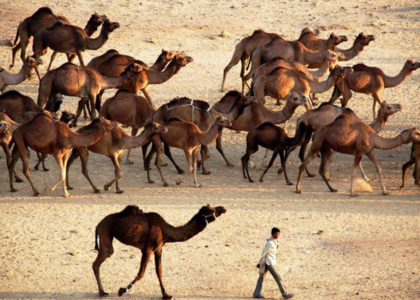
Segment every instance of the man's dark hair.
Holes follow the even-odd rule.
[[[280,229],[276,227],[273,227],[271,231],[272,236],[273,235],[278,232],[280,232]]]

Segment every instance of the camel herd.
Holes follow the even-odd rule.
[[[301,161],[295,191],[301,193],[302,176],[305,170],[309,177],[316,176],[308,170],[309,163],[320,153],[321,161],[319,172],[331,192],[335,192],[329,181],[329,170],[335,151],[355,156],[351,176],[350,195],[355,196],[353,181],[358,168],[368,182],[360,160],[365,154],[376,168],[381,183],[382,193],[387,194],[380,167],[373,154],[374,148],[391,149],[412,141],[410,160],[402,166],[402,189],[407,170],[414,165],[415,184],[420,185],[420,133],[415,127],[404,130],[395,138],[384,138],[377,134],[384,128],[390,116],[402,109],[401,104],[384,102],[379,95],[383,89],[399,85],[415,70],[420,67],[420,63],[408,59],[399,74],[393,77],[385,74],[380,68],[359,64],[349,67],[339,66],[339,61],[348,61],[358,55],[376,38],[372,35],[358,34],[351,48],[342,50],[338,46],[349,38],[331,33],[327,39],[318,38],[318,32],[305,27],[297,40],[288,41],[278,34],[257,30],[237,44],[230,62],[224,69],[221,88],[223,92],[227,72],[241,60],[242,92],[229,91],[211,107],[206,101],[180,97],[156,108],[148,89],[148,85],[165,83],[194,59],[178,51],[162,51],[152,66],[113,49],[95,57],[85,66],[82,54],[84,50],[98,50],[107,42],[112,32],[120,28],[120,24],[109,20],[106,15],[92,14],[84,29],[74,25],[65,17],[55,15],[49,7],[43,7],[19,24],[13,46],[11,69],[19,49],[22,66],[18,73],[12,73],[0,68],[0,141],[6,156],[11,193],[16,191],[14,182],[21,182],[14,169],[18,159],[22,160],[23,172],[36,196],[41,195],[32,182],[29,167],[29,149],[38,154],[37,170],[40,165],[46,170],[44,163],[47,154],[54,156],[60,172],[59,180],[44,192],[52,191],[62,183],[64,196],[68,198],[70,189],[69,169],[79,156],[82,163],[82,172],[96,194],[100,191],[90,178],[87,164],[90,151],[110,158],[114,166],[114,178],[103,186],[106,191],[115,183],[116,193],[123,193],[119,182],[123,176],[120,165],[123,153],[129,149],[126,160],[130,163],[130,149],[142,147],[143,162],[148,182],[153,183],[150,172],[153,157],[163,185],[168,185],[161,168],[164,153],[180,174],[184,173],[172,157],[170,147],[184,150],[188,168],[185,176],[192,174],[195,186],[200,187],[197,177],[197,167],[201,166],[204,176],[211,173],[205,163],[209,155],[208,145],[214,142],[228,167],[234,167],[223,152],[222,135],[224,129],[248,132],[246,139],[246,152],[241,159],[244,178],[253,183],[248,167],[251,156],[261,146],[274,152],[270,161],[260,178],[260,183],[278,155],[286,184],[293,185],[287,174],[287,158],[300,145],[299,157]],[[155,255],[156,269],[164,299],[170,299],[163,286],[161,264],[162,246],[166,243],[184,241],[199,233],[211,222],[227,211],[222,207],[215,207],[203,206],[185,226],[171,227],[159,214],[142,212],[138,207],[129,206],[121,212],[107,216],[97,225],[95,242],[98,256],[93,265],[100,296],[105,296],[99,273],[100,264],[113,253],[112,241],[114,237],[123,243],[140,248],[143,254],[139,274],[126,288],[121,288],[118,294],[122,295],[137,281],[142,278],[151,255]],[[347,106],[353,92],[373,95],[373,122],[369,125],[363,121]],[[37,102],[16,90],[5,91],[8,86],[17,85],[31,76],[32,70],[38,74],[39,86]],[[295,135],[290,138],[284,129],[275,124],[286,124],[301,104],[308,110],[297,119]],[[63,95],[80,98],[75,114],[63,110],[60,120],[55,119],[63,101]],[[38,67],[49,47],[53,51],[46,74],[41,78]],[[325,92],[334,89],[330,101],[317,106],[316,94]],[[65,53],[69,62],[52,69],[52,64],[57,53]],[[91,123],[76,130],[72,129],[82,113],[91,118]],[[281,110],[271,110],[265,105],[267,96],[274,98],[278,104],[285,102]],[[105,89],[117,89],[116,94],[102,103],[102,96]],[[26,48],[33,38],[33,56],[26,56]],[[341,96],[341,108],[332,104]],[[131,127],[131,135],[127,134],[122,126]],[[100,34],[95,38],[90,37],[100,28]],[[81,66],[72,63],[76,55]],[[312,139],[309,152],[304,153]],[[144,97],[136,93],[143,91]],[[376,102],[380,107],[376,113]]]

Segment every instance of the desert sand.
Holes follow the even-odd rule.
[[[0,298],[97,298],[97,288],[91,265],[96,256],[94,249],[94,228],[105,215],[122,210],[127,204],[136,204],[145,211],[157,211],[172,225],[184,225],[204,204],[223,205],[228,212],[198,235],[187,242],[165,245],[163,252],[163,271],[166,290],[177,299],[250,299],[258,276],[256,265],[271,227],[278,226],[282,231],[277,267],[289,292],[294,293],[296,299],[420,299],[420,189],[414,186],[410,171],[404,191],[399,192],[401,165],[409,159],[410,144],[391,151],[374,151],[382,169],[389,196],[380,195],[379,181],[373,166],[365,159],[364,166],[372,182],[373,193],[362,193],[356,198],[348,197],[352,157],[337,154],[331,167],[332,184],[340,190],[337,194],[330,193],[320,177],[303,178],[302,186],[304,193],[299,195],[276,174],[278,163],[268,173],[263,183],[249,183],[242,178],[240,159],[244,152],[246,134],[224,131],[225,153],[236,166],[228,169],[213,145],[210,149],[212,155],[208,162],[211,176],[198,175],[203,188],[192,188],[192,178],[179,187],[174,184],[178,176],[172,166],[164,167],[164,173],[171,186],[163,188],[154,168],[152,174],[156,181],[153,185],[147,183],[139,148],[133,152],[134,165],[121,164],[125,177],[119,182],[125,194],[117,195],[114,189],[95,195],[80,171],[80,164],[76,161],[69,174],[74,189],[70,198],[62,198],[62,188],[35,199],[27,182],[17,184],[18,193],[9,193],[7,170],[3,153],[0,163]],[[49,5],[55,13],[67,16],[73,23],[83,27],[92,12],[98,12],[121,24],[101,50],[84,52],[85,62],[113,48],[151,64],[162,49],[183,51],[194,58],[194,62],[184,68],[168,82],[150,87],[151,95],[157,107],[178,95],[214,102],[221,98],[220,86],[223,69],[228,62],[238,41],[258,28],[283,34],[287,39],[296,39],[304,25],[320,29],[322,38],[333,32],[347,35],[349,39],[341,48],[349,48],[358,33],[374,34],[376,38],[358,57],[342,65],[352,65],[359,62],[381,67],[388,75],[398,74],[407,58],[420,59],[420,7],[417,1],[315,1],[311,0],[299,1],[135,1],[127,0],[115,2],[69,0],[57,1],[8,1],[0,0],[0,65],[7,68],[11,60],[11,49],[6,42],[14,38],[18,23],[44,5]],[[404,129],[420,124],[419,107],[420,71],[416,71],[399,87],[383,90],[382,97],[385,101],[402,103],[403,110],[391,117],[381,135],[392,138]],[[113,298],[120,287],[124,287],[137,275],[140,259],[140,251],[114,241],[115,254],[101,266],[101,274],[105,288]],[[134,293],[124,298],[160,299],[159,285],[151,262],[143,279],[134,286]],[[91,153],[89,163],[91,177],[99,188],[113,177],[113,166],[108,158]],[[348,105],[363,119],[370,123],[372,97],[355,93]],[[32,178],[40,191],[54,182],[58,176],[57,167],[52,158],[47,159],[50,172],[32,171]],[[32,80],[23,83],[15,88],[37,100],[38,81],[34,75]],[[281,296],[272,278],[268,275],[263,290],[265,297],[277,299]],[[239,64],[228,74],[226,89],[240,89],[239,68]],[[264,151],[260,150],[253,158],[254,166],[250,171],[255,180],[262,171],[262,158]],[[296,150],[288,164],[289,177],[295,184],[299,163]],[[76,110],[77,98],[66,97],[62,109]],[[296,118],[305,111],[300,107],[286,127],[293,135]],[[186,164],[182,151],[173,150],[175,159],[185,168]],[[60,53],[54,63],[55,68],[65,61],[65,56]],[[320,162],[317,158],[309,167],[315,172]],[[330,92],[319,95],[321,101],[328,101]],[[271,98],[266,100],[273,109],[278,109]],[[228,37],[220,37],[222,31],[228,31]],[[116,92],[106,91],[105,99]],[[40,68],[43,75],[47,71],[45,65]],[[43,60],[49,60],[50,50]],[[36,156],[32,153],[31,167]],[[20,59],[14,72],[20,68]]]

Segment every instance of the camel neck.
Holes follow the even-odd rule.
[[[374,122],[369,125],[376,133],[378,133],[384,128],[389,116],[384,114],[381,109],[380,111],[379,109],[378,114]]]
[[[102,90],[112,88],[118,88],[118,87],[123,85],[128,80],[128,76],[127,76],[124,71],[120,76],[116,77],[111,77],[103,75],[98,74],[101,78],[101,88]]]
[[[308,65],[315,64],[319,64],[320,61],[323,61],[326,53],[324,50],[319,50],[317,51],[311,50],[303,46],[303,54],[302,52],[303,58],[303,62],[300,62],[304,64],[310,64]]]
[[[17,74],[10,73],[4,70],[3,72],[7,73],[7,76],[4,77],[4,84],[9,85],[14,85],[18,84],[22,82],[26,79],[26,76],[30,68],[25,62]]]
[[[350,60],[355,57],[363,50],[364,46],[359,43],[360,42],[355,41],[352,47],[348,49],[342,49],[336,48],[335,51],[338,55],[339,61],[346,61]]]
[[[325,59],[319,69],[314,71],[308,70],[311,75],[313,80],[317,82],[325,75],[326,75],[329,69],[329,65],[330,63],[328,59]]]
[[[400,72],[395,76],[391,77],[383,73],[383,79],[385,88],[389,88],[397,86],[400,84],[411,74],[404,65]]]
[[[207,131],[208,132],[200,132],[199,135],[199,141],[201,145],[207,145],[211,143],[215,140],[222,129],[222,127],[218,126],[217,121],[215,121]]]
[[[165,58],[165,55],[163,54],[161,54],[150,68],[151,69],[155,71],[161,72],[164,69],[168,62]]]
[[[312,93],[322,93],[330,89],[334,84],[334,78],[331,74],[325,81],[319,82],[308,80],[311,90]]]
[[[374,148],[386,150],[392,149],[397,147],[405,143],[401,134],[393,138],[385,138],[380,136],[376,134],[372,134],[372,144]]]
[[[108,39],[109,35],[109,32],[106,31],[104,27],[103,26],[99,36],[96,38],[87,38],[86,45],[87,45],[87,49],[92,50],[96,50],[103,46]]]
[[[84,29],[84,30],[86,34],[90,37],[98,28],[98,26],[97,26],[91,22],[89,20]]]
[[[181,66],[177,64],[176,59],[173,59],[171,63],[168,66],[163,72],[159,72],[154,70],[150,70],[150,69],[146,71],[148,79],[149,84],[160,84],[165,82],[171,78],[173,76],[180,70]]]
[[[162,228],[163,233],[164,243],[181,242],[188,240],[199,233],[204,230],[207,225],[207,223],[204,216],[198,213],[187,223],[183,226],[175,227],[163,221]]]
[[[148,127],[142,131],[140,135],[136,136],[132,136],[126,135],[124,137],[124,148],[128,149],[140,147],[144,145],[150,141],[153,135],[153,133],[151,127]]]
[[[294,112],[298,106],[293,104],[289,101],[287,101],[284,107],[281,111],[273,111],[269,109],[264,106],[266,120],[264,121],[271,122],[274,124],[280,124],[285,122],[292,117],[292,116]]]
[[[93,130],[89,133],[85,134],[78,133],[71,130],[70,131],[68,135],[69,148],[75,148],[88,147],[94,144],[100,140],[105,134],[105,131],[102,129],[95,129],[97,130]]]

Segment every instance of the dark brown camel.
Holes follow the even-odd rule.
[[[98,250],[98,255],[92,266],[97,281],[100,297],[109,295],[104,291],[100,277],[100,267],[103,262],[113,254],[114,250],[112,244],[114,238],[124,244],[135,247],[141,250],[142,256],[140,267],[138,274],[132,282],[125,288],[120,288],[117,295],[121,296],[130,290],[136,282],[143,278],[148,264],[153,253],[155,257],[155,266],[157,275],[161,289],[163,299],[171,299],[172,297],[165,290],[162,279],[162,268],[161,259],[163,246],[167,243],[183,242],[188,240],[205,229],[208,224],[214,221],[226,211],[225,207],[219,206],[214,208],[209,205],[202,207],[192,218],[188,223],[182,226],[176,227],[169,224],[158,213],[145,213],[136,206],[128,206],[122,211],[118,213],[107,215],[97,226],[95,232],[95,249]]]
[[[62,22],[57,22],[51,27],[43,29],[34,36],[33,48],[34,56],[37,59],[45,53],[47,48],[48,47],[55,51],[70,54],[76,53],[79,59],[81,66],[84,66],[84,64],[81,52],[88,50],[96,50],[103,46],[110,36],[108,35],[120,26],[118,22],[110,22],[105,16],[100,35],[96,38],[90,38],[82,28],[72,25],[66,24]]]
[[[399,85],[409,77],[412,73],[420,67],[420,62],[416,62],[412,59],[408,59],[399,73],[393,77],[386,75],[380,68],[367,66],[363,64],[358,64],[353,66],[354,72],[346,77],[343,82],[341,82],[335,85],[333,93],[329,102],[332,104],[340,95],[344,95],[341,100],[342,106],[346,107],[349,100],[352,96],[352,91],[367,94],[371,94],[373,98],[373,118],[375,118],[376,112],[375,114],[376,102],[381,104],[382,100],[379,95],[384,88],[391,88]]]
[[[195,123],[202,131],[208,130],[217,116],[222,115],[227,119],[232,122],[238,118],[242,113],[245,107],[253,103],[257,103],[255,97],[247,97],[237,91],[228,91],[212,108],[207,102],[200,100],[193,100],[185,97],[173,99],[168,103],[161,106],[153,115],[153,121],[164,124],[169,120],[173,118],[180,118],[180,119]],[[210,155],[206,145],[201,145],[201,161],[202,171],[204,175],[210,174],[210,171],[206,169],[204,162]],[[172,162],[179,173],[183,172],[181,168],[174,161],[170,152],[170,148],[165,143],[165,153]],[[227,159],[219,143],[215,143],[217,149],[224,159],[228,167],[234,167]],[[215,107],[219,107],[220,103],[224,103],[229,102],[228,106],[224,107],[222,112],[216,110]],[[216,141],[221,141],[217,136]]]
[[[224,70],[222,83],[220,92],[224,92],[224,86],[227,74],[233,66],[235,66],[241,60],[241,70],[240,77],[244,79],[245,73],[245,68],[249,61],[252,52],[259,46],[265,45],[269,43],[273,38],[281,38],[281,36],[275,33],[268,33],[263,30],[259,29],[253,32],[253,34],[242,39],[235,47],[234,52],[230,61]],[[242,94],[244,91],[246,81],[242,81]]]
[[[44,154],[51,154],[56,160],[60,173],[60,178],[50,189],[46,189],[45,192],[52,191],[61,183],[63,184],[63,190],[65,198],[70,195],[67,191],[65,183],[66,167],[70,152],[72,148],[87,147],[95,143],[108,132],[112,130],[114,126],[111,122],[103,118],[93,120],[90,126],[95,129],[87,135],[80,134],[71,130],[66,124],[55,120],[47,113],[41,112],[29,122],[18,127],[14,132],[13,138],[15,143],[12,154],[12,158],[8,165],[10,186],[11,192],[17,191],[13,186],[12,178],[15,165],[20,156],[23,164],[23,172],[33,190],[34,196],[38,196],[39,193],[32,182],[30,175],[28,164],[29,160],[29,155],[28,146],[35,151]]]
[[[30,38],[39,32],[43,29],[47,28],[53,25],[58,21],[70,24],[70,22],[66,17],[60,16],[55,15],[49,7],[41,7],[31,16],[24,19],[19,25],[17,29],[16,36],[13,44],[12,55],[12,62],[10,68],[14,67],[14,64],[16,53],[20,48],[21,52],[21,57],[23,63],[25,61],[26,53],[26,49],[29,42]]]
[[[296,192],[301,194],[300,184],[303,172],[309,163],[321,152],[321,165],[318,171],[332,193],[338,191],[331,186],[326,176],[326,172],[329,168],[333,151],[353,155],[355,158],[351,178],[350,196],[357,196],[354,192],[353,180],[363,155],[366,155],[375,167],[379,176],[383,195],[387,195],[388,193],[383,182],[381,170],[373,154],[375,148],[387,150],[392,149],[412,141],[420,142],[420,132],[414,127],[411,129],[405,130],[399,135],[393,138],[384,138],[376,134],[372,128],[357,117],[352,110],[347,109],[345,113],[336,118],[332,123],[319,129],[315,134],[310,150],[303,163],[300,165],[296,187]]]
[[[54,100],[52,96],[58,93],[70,96],[76,96],[81,98],[86,102],[89,98],[90,106],[90,117],[93,119],[95,115],[95,109],[96,97],[101,90],[112,88],[120,88],[126,85],[141,84],[146,80],[145,77],[144,68],[139,65],[134,63],[129,65],[119,77],[109,77],[101,75],[95,70],[89,67],[76,66],[70,63],[66,63],[60,67],[47,73],[40,82],[38,100],[38,105],[41,109],[47,104],[46,108],[51,111],[54,104]],[[78,117],[80,116],[83,106],[79,104],[76,115]]]
[[[228,127],[233,124],[222,115],[219,115],[214,119],[213,123],[207,131],[201,131],[199,127],[194,123],[175,118],[170,120],[164,124],[169,130],[165,133],[160,135],[160,137],[153,140],[153,146],[146,159],[146,166],[149,184],[153,182],[150,177],[150,163],[153,156],[157,151],[155,164],[161,176],[162,182],[164,186],[168,185],[162,174],[160,167],[162,148],[160,142],[162,141],[170,147],[173,147],[183,149],[188,164],[189,172],[183,176],[186,177],[189,173],[193,174],[195,187],[201,187],[197,179],[196,173],[198,154],[201,145],[207,145],[215,141],[224,127]],[[179,180],[175,183],[181,184],[183,180]]]
[[[400,186],[400,190],[404,189],[405,183],[405,176],[407,171],[414,165],[413,178],[414,176],[414,184],[416,185],[420,185],[420,142],[413,142],[412,145],[410,156],[410,160],[403,164],[402,169],[402,185]]]
[[[268,170],[270,169],[278,153],[279,154],[283,171],[287,185],[293,185],[288,178],[286,169],[285,150],[293,143],[299,143],[305,136],[305,131],[303,130],[296,131],[296,135],[292,138],[288,137],[284,129],[277,126],[270,122],[266,122],[248,132],[246,139],[246,154],[241,158],[243,174],[244,178],[251,182],[253,182],[249,174],[248,165],[251,155],[258,151],[258,146],[275,151],[267,167],[262,174],[259,181],[263,183],[263,178]]]
[[[66,183],[69,190],[73,189],[69,184],[69,177],[68,175],[71,164],[80,156],[82,165],[82,173],[87,179],[95,193],[99,193],[100,191],[92,182],[89,176],[87,167],[89,151],[99,154],[107,156],[111,159],[115,169],[115,178],[108,183],[104,185],[104,190],[108,190],[115,181],[116,187],[116,193],[123,193],[123,190],[120,189],[118,180],[122,178],[123,174],[121,170],[119,161],[126,149],[136,148],[142,146],[151,141],[152,137],[156,134],[162,134],[167,131],[166,127],[153,122],[153,123],[146,124],[142,133],[138,136],[130,136],[119,126],[118,126],[108,133],[97,142],[89,147],[78,148],[74,148],[67,164],[66,175]],[[77,132],[81,134],[88,134],[90,130],[89,125],[79,129]]]

